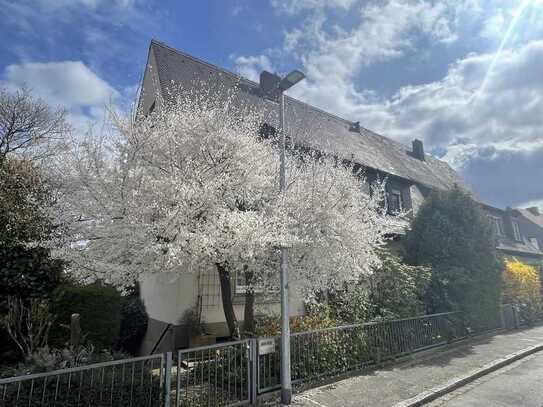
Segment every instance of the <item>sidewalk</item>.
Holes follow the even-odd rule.
[[[295,396],[292,405],[303,406],[337,407],[342,406],[384,407],[390,406],[444,383],[457,376],[465,374],[505,355],[513,353],[537,344],[543,342],[543,325],[534,328],[472,339],[463,343],[456,344],[453,348],[443,348],[419,361],[415,360],[364,374],[321,387],[306,391]]]

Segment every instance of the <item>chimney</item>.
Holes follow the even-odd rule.
[[[350,131],[357,132],[359,133],[361,129],[359,120],[358,122],[354,122],[351,124]]]
[[[418,159],[422,161],[425,161],[425,157],[424,150],[423,142],[417,139],[414,139],[412,143],[413,152],[413,156]]]
[[[534,206],[535,207],[530,207],[526,209],[535,216],[540,216],[540,212],[538,207]]]
[[[259,83],[260,89],[263,93],[265,97],[275,100],[279,96],[278,85],[281,79],[280,77],[274,74],[267,71],[263,71],[260,75]]]

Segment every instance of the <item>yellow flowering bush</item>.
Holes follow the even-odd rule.
[[[505,268],[503,277],[504,283],[504,289],[503,294],[505,303],[517,304],[520,308],[521,316],[528,323],[532,322],[541,315],[541,286],[539,274],[535,267],[526,264],[516,259],[505,260]]]

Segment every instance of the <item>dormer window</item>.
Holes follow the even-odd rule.
[[[538,242],[537,238],[533,237],[529,238],[529,240],[532,246],[538,250],[540,250],[539,242]]]
[[[504,226],[502,218],[494,216],[489,216],[490,219],[492,223],[493,228],[497,236],[503,237],[505,234],[504,230]]]
[[[404,206],[403,203],[402,195],[401,191],[395,189],[391,189],[391,190],[387,192],[387,209],[388,213],[393,215],[398,213],[402,211]]]
[[[516,241],[520,241],[522,240],[519,226],[518,221],[513,219],[511,222],[512,222],[512,224],[513,236]]]

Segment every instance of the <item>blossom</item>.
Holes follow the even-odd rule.
[[[82,141],[74,141],[70,156],[65,159],[65,176],[70,180],[71,190],[65,197],[69,215],[68,222],[72,241],[87,241],[85,248],[68,245],[63,255],[72,261],[74,274],[86,281],[98,278],[121,287],[129,285],[143,273],[171,271],[180,273],[205,271],[218,264],[228,264],[231,269],[251,269],[255,275],[255,284],[276,284],[279,247],[288,247],[292,279],[301,281],[300,287],[322,288],[334,286],[368,273],[379,263],[378,249],[385,244],[386,236],[397,230],[402,218],[388,216],[382,205],[385,184],[377,183],[368,193],[363,175],[348,164],[338,164],[336,159],[293,148],[289,149],[287,171],[288,187],[283,193],[279,189],[279,155],[276,140],[258,137],[263,115],[254,108],[238,105],[235,91],[192,93],[179,90],[174,103],[164,103],[151,114],[134,121],[113,116],[115,132],[109,137],[89,135]]]

